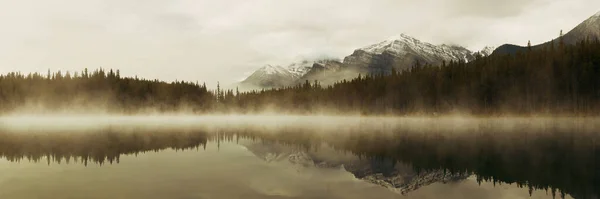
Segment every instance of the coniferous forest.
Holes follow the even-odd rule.
[[[178,111],[185,109],[194,112],[208,111],[214,96],[207,90],[206,86],[188,82],[177,82],[167,83],[156,80],[148,80],[136,78],[121,77],[120,72],[111,70],[107,72],[101,68],[89,73],[87,69],[80,73],[64,73],[59,72],[53,73],[49,71],[47,75],[42,75],[37,73],[25,75],[18,73],[10,73],[6,75],[0,76],[0,108],[1,112],[24,111],[34,111],[41,110],[50,112],[75,109],[79,111],[121,113],[137,113],[141,111],[157,111],[161,112]]]
[[[165,112],[183,110],[196,113],[259,113],[267,110],[300,114],[317,113],[404,114],[448,114],[455,113],[481,115],[519,115],[542,114],[575,115],[596,115],[600,110],[600,46],[600,41],[596,40],[583,40],[574,45],[565,45],[561,42],[552,42],[542,48],[535,48],[512,55],[493,55],[485,57],[477,57],[473,62],[451,61],[440,66],[415,63],[411,69],[404,71],[393,71],[385,74],[363,75],[351,80],[344,80],[331,85],[323,86],[318,82],[307,82],[291,87],[259,91],[239,92],[235,90],[209,89],[204,85],[188,82],[165,82],[120,76],[118,71],[98,69],[92,72],[68,73],[29,74],[11,73],[0,76],[0,110],[4,113],[29,108],[42,108],[46,110],[61,110],[73,107],[87,109],[100,109],[115,113],[136,113],[146,110]]]

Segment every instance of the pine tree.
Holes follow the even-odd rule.
[[[559,41],[559,47],[562,49],[564,47],[564,43],[563,30],[560,30]]]
[[[221,95],[220,87],[220,83],[218,82],[217,81],[217,86],[216,97],[216,101],[219,102],[223,99],[220,99]]]

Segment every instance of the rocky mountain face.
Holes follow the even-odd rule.
[[[485,57],[486,56],[487,56],[491,55],[496,48],[492,46],[487,46],[485,47],[481,50],[475,53]]]
[[[307,81],[312,82],[316,80],[323,85],[327,85],[345,79],[355,78],[359,73],[364,74],[385,74],[389,73],[394,69],[398,71],[406,70],[418,63],[423,64],[441,65],[444,61],[448,62],[452,60],[468,62],[474,59],[478,55],[485,56],[490,55],[494,48],[487,47],[477,52],[473,52],[463,47],[454,45],[435,45],[421,41],[405,34],[402,34],[378,43],[355,50],[351,55],[345,57],[342,62],[334,59],[329,59],[313,61],[306,61],[292,64],[287,67],[273,66],[266,66],[258,70],[241,83],[247,87],[264,88],[271,88],[295,85]]]
[[[333,169],[342,168],[346,171],[353,174],[356,178],[367,182],[382,186],[400,194],[405,194],[433,183],[448,183],[457,182],[465,179],[470,176],[467,174],[453,174],[445,172],[441,170],[422,172],[417,172],[409,165],[404,164],[392,161],[367,159],[362,159],[355,156],[339,154],[332,150],[325,149],[314,151],[308,151],[301,149],[274,143],[243,143],[247,149],[258,157],[268,162],[288,162],[294,165],[304,167],[313,167],[329,169]]]
[[[337,60],[322,60],[314,63],[311,69],[304,75],[298,79],[295,83],[298,84],[308,81],[312,83],[312,81],[317,80],[322,84],[326,85],[331,84],[342,79],[355,77],[355,73],[350,73],[346,78],[344,71],[345,67],[343,63]]]
[[[600,39],[600,11],[581,23],[567,33],[560,37],[542,44],[532,46],[532,48],[542,48],[550,45],[553,41],[557,46],[562,39],[563,44],[572,45],[582,40],[587,39],[593,40],[594,39]],[[494,55],[513,54],[526,51],[528,47],[511,44],[504,44],[496,49],[493,53]]]
[[[426,63],[435,65],[439,65],[444,61],[458,60],[467,62],[474,59],[474,53],[464,47],[449,45],[434,45],[417,39],[404,34],[389,39],[379,43],[356,50],[350,55],[344,58],[344,63],[347,68],[363,73],[377,74],[380,73],[390,73],[393,68],[399,71],[407,69],[418,63],[424,64]]]

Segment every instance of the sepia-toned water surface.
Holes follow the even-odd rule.
[[[596,118],[465,118],[459,117],[413,118],[296,116],[92,116],[14,116],[0,118],[0,198],[269,198],[562,198],[597,198],[600,191],[600,151],[598,142],[600,126]]]

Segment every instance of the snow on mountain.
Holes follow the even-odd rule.
[[[266,65],[258,70],[259,71],[263,73],[268,75],[277,74],[284,74],[290,72],[285,69],[279,66]]]
[[[456,61],[468,62],[474,59],[476,54],[487,56],[491,54],[495,48],[491,47],[486,47],[480,51],[474,52],[461,46],[444,44],[436,45],[421,41],[415,38],[405,34],[400,34],[378,43],[357,49],[350,55],[345,57],[342,62],[335,60],[327,59],[312,61],[304,61],[293,63],[285,67],[268,65],[258,70],[241,83],[248,85],[253,85],[257,88],[272,88],[289,86],[307,81],[317,81],[325,85],[337,82],[342,80],[356,77],[360,73],[378,74],[385,73],[389,73],[394,69],[398,71],[406,70],[418,63],[422,64],[441,65],[443,62]]]
[[[321,60],[317,60],[311,61],[305,60],[293,63],[286,66],[285,67],[277,65],[267,65],[260,68],[243,81],[241,83],[243,87],[247,87],[252,89],[259,88],[275,88],[279,87],[290,86],[296,83],[300,78],[309,73],[315,64],[320,65],[325,65],[331,61],[327,59],[323,59]]]
[[[404,56],[408,54],[414,54],[423,56],[429,59],[433,59],[440,58],[444,60],[461,60],[468,61],[472,53],[472,52],[465,48],[460,46],[441,44],[443,45],[434,45],[430,43],[424,42],[405,34],[400,34],[400,35],[392,37],[382,42],[358,49],[373,54],[382,54],[385,52],[390,52],[398,56]]]
[[[247,78],[248,79],[261,79],[270,78],[270,77],[275,75],[285,77],[294,78],[297,74],[293,73],[287,69],[280,66],[267,65],[260,68]]]
[[[485,47],[481,50],[478,52],[483,56],[487,56],[491,55],[496,48],[497,47],[487,46]]]
[[[254,72],[243,81],[240,84],[242,90],[255,89],[268,88],[281,87],[287,85],[297,79],[297,74],[293,73],[289,70],[280,66],[267,65],[260,68]]]
[[[268,65],[258,70],[241,83],[254,86],[257,88],[273,88],[293,85],[305,81],[311,81],[315,80],[324,83],[330,83],[354,77],[359,73],[380,74],[390,73],[394,69],[398,71],[406,70],[418,63],[423,64],[440,65],[444,62],[455,61],[469,62],[475,59],[476,55],[488,56],[493,53],[504,54],[515,53],[526,49],[526,47],[506,44],[497,48],[488,46],[479,51],[475,52],[457,45],[436,45],[422,41],[405,34],[400,34],[378,43],[357,49],[350,55],[345,57],[342,62],[328,60],[312,61],[304,61],[291,64],[285,67]],[[561,38],[554,40],[554,42],[562,41],[567,44],[573,44],[584,39],[600,39],[600,11],[571,30]],[[535,48],[551,43],[547,42],[533,47]]]
[[[493,53],[496,48],[496,47],[489,46],[485,46],[484,48],[479,51],[473,53],[473,55],[481,55],[479,56],[485,57],[489,56]]]
[[[455,45],[436,45],[421,41],[405,34],[401,34],[381,42],[355,50],[352,54],[344,58],[343,62],[346,68],[362,73],[368,73],[372,74],[389,73],[394,69],[400,71],[408,69],[418,63],[423,64],[440,65],[444,62],[448,62],[452,60],[467,62],[473,60],[475,57],[473,52],[463,47]]]
[[[310,61],[304,60],[304,61],[293,63],[287,66],[287,70],[294,74],[298,77],[300,77],[306,74],[312,67],[315,62],[316,61]]]

